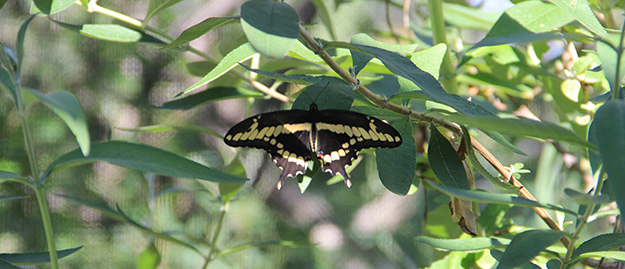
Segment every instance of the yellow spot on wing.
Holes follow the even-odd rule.
[[[262,139],[266,136],[265,135],[269,129],[269,127],[267,127],[263,128],[256,136],[256,139]]]
[[[283,128],[280,124],[278,127],[277,125],[273,133],[274,137],[276,137],[281,134]]]
[[[361,135],[361,134],[358,128],[356,127],[352,127],[353,134],[358,137],[362,136]]]
[[[370,135],[368,133],[364,128],[360,127],[358,129],[364,139],[369,140],[371,139]]]
[[[349,126],[344,126],[345,132],[349,137],[352,137],[353,135],[352,128]]]
[[[243,134],[241,133],[237,133],[233,138],[234,141],[238,141],[241,137]]]
[[[283,127],[284,128],[283,132],[286,133],[293,133],[301,131],[307,131],[311,130],[311,123],[297,123],[295,124],[284,124]]]

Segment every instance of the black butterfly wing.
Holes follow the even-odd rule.
[[[224,138],[224,141],[227,145],[235,147],[252,147],[266,150],[270,155],[276,164],[282,171],[278,186],[280,189],[285,177],[292,177],[305,173],[307,166],[307,161],[311,159],[310,138],[311,123],[309,121],[309,111],[301,110],[289,110],[287,111],[279,111],[261,114],[248,118],[234,126],[230,129]]]
[[[357,154],[361,149],[375,147],[381,147],[390,148],[399,146],[402,142],[399,132],[386,123],[374,117],[355,112],[340,110],[320,110],[315,120],[316,124],[317,137],[314,139],[317,143],[313,147],[318,157],[322,160],[323,166],[323,171],[336,175],[343,175],[345,182],[350,188],[351,183],[345,169],[346,165],[351,165],[353,160],[357,158]]]

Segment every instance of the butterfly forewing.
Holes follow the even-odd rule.
[[[279,189],[285,177],[292,177],[306,172],[306,161],[311,160],[311,153],[321,159],[323,166],[322,170],[333,175],[343,175],[346,185],[352,186],[344,167],[351,164],[361,149],[373,147],[396,147],[401,145],[401,136],[393,127],[378,119],[361,113],[342,110],[317,110],[317,106],[313,102],[309,111],[301,110],[280,111],[262,114],[247,119],[236,125],[226,134],[224,140],[229,146],[250,147],[264,149],[269,152],[277,166],[283,170],[278,185]]]

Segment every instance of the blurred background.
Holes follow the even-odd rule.
[[[275,187],[280,171],[263,150],[230,148],[216,137],[191,131],[135,132],[123,130],[158,124],[191,124],[210,128],[223,135],[233,125],[246,117],[247,100],[228,100],[211,103],[188,110],[168,110],[156,108],[200,79],[185,72],[186,64],[202,59],[193,54],[174,49],[162,50],[153,45],[114,43],[90,38],[62,28],[43,16],[34,19],[27,31],[22,85],[47,93],[60,90],[70,91],[78,97],[85,111],[92,141],[124,140],[143,143],[167,150],[219,169],[229,164],[238,149],[250,183],[246,183],[228,209],[218,245],[225,248],[247,243],[285,240],[312,246],[296,248],[269,245],[228,255],[212,264],[209,268],[413,268],[426,265],[446,254],[416,243],[412,238],[423,233],[442,238],[457,238],[462,232],[451,219],[447,201],[434,192],[421,187],[415,194],[403,197],[390,192],[380,183],[372,150],[363,152],[361,162],[351,174],[354,187],[348,190],[343,184],[326,185],[329,174],[318,173],[305,193],[301,194],[295,180],[289,178],[280,192]],[[75,166],[56,173],[45,182],[58,249],[84,246],[76,253],[61,260],[62,268],[135,268],[138,254],[153,240],[131,226],[110,218],[93,209],[62,197],[67,195],[114,208],[118,205],[133,220],[159,231],[168,231],[191,240],[197,239],[210,240],[219,219],[216,184],[140,173],[106,163]],[[5,183],[0,186],[0,195],[25,195],[31,198],[0,203],[0,253],[34,252],[47,250],[39,209],[32,189],[16,183]],[[335,1],[326,1],[338,40],[345,41],[357,33],[366,33],[380,41],[395,42],[389,32],[384,1]],[[66,125],[40,102],[29,107],[29,123],[32,129],[38,162],[43,169],[59,156],[78,147]],[[237,15],[244,0],[210,1],[187,0],[172,6],[151,20],[150,25],[174,36],[207,18]],[[0,169],[26,175],[29,171],[22,133],[16,110],[9,97],[2,93],[0,100]],[[550,181],[535,181],[535,173],[523,174],[522,181],[542,202],[570,205],[561,195],[549,191],[567,186],[586,189],[582,177],[565,169],[563,158],[552,152],[552,166],[543,169]],[[542,143],[528,140],[510,140],[530,156],[517,155],[486,138],[479,139],[504,164],[521,162],[532,172],[536,171],[543,152]],[[0,42],[13,49],[19,27],[29,15],[31,1],[9,1],[0,11]],[[220,60],[231,48],[227,42],[243,35],[239,24],[233,24],[208,33],[190,45]],[[162,256],[161,268],[201,268],[203,261],[195,252],[157,239],[156,246]],[[326,27],[321,25],[312,1],[285,1],[295,8],[313,36],[330,40]],[[51,18],[66,23],[111,23],[111,18],[85,12],[81,7],[73,6]],[[148,7],[147,1],[102,1],[97,4],[139,19],[144,18]],[[519,225],[547,228],[530,209],[514,207],[506,215]],[[428,14],[426,1],[412,1],[410,21],[419,28],[428,26],[422,18]],[[404,27],[401,8],[395,4],[389,14],[395,31],[414,38],[413,30]],[[275,100],[256,100],[251,114],[286,109],[291,106]],[[537,100],[531,109],[543,119],[557,119],[552,103]],[[467,2],[498,14],[511,5],[508,1]],[[466,42],[475,42],[485,35],[484,31],[466,30],[455,32]],[[595,222],[590,230],[594,232],[608,229],[607,223]],[[420,42],[427,49],[427,41],[402,40],[403,44]],[[478,179],[478,188],[492,188],[482,180]],[[208,248],[199,243],[200,249],[208,253]]]

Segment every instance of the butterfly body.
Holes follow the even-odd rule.
[[[293,177],[305,173],[308,162],[313,154],[323,163],[322,170],[333,175],[342,175],[347,186],[351,188],[351,183],[345,169],[357,156],[358,151],[364,148],[377,147],[393,148],[401,145],[401,136],[394,128],[379,119],[363,114],[351,111],[331,109],[325,110],[319,110],[316,104],[312,103],[309,110],[288,110],[265,113],[248,118],[239,123],[230,129],[224,138],[226,144],[236,147],[251,147],[263,149],[269,153],[276,164],[283,171],[277,185],[280,189],[286,177]]]

